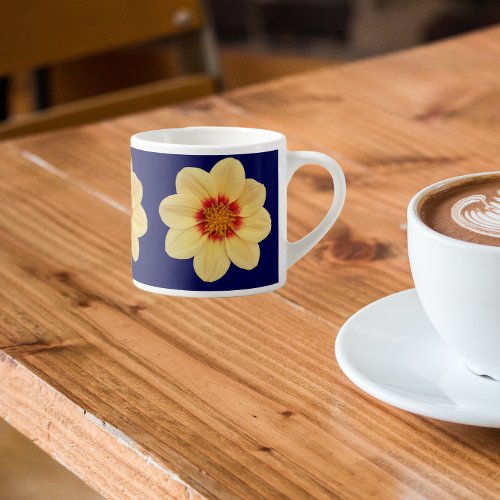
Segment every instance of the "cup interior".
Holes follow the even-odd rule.
[[[278,132],[262,129],[235,127],[185,127],[147,131],[136,134],[132,137],[131,143],[132,147],[149,151],[188,150],[200,150],[207,151],[225,149],[225,150],[241,148],[252,151],[269,149],[274,145],[284,141],[284,135]]]
[[[435,237],[446,240],[450,243],[469,246],[470,245],[484,249],[491,249],[500,252],[500,247],[486,244],[480,244],[455,238],[437,231],[427,224],[425,220],[421,217],[422,208],[432,197],[439,196],[439,194],[451,189],[472,183],[480,183],[486,180],[492,179],[500,181],[500,171],[494,171],[490,172],[482,172],[445,179],[426,187],[420,191],[413,197],[408,206],[408,210],[407,214],[409,223],[411,220],[424,231],[432,233]]]
[[[471,174],[447,179],[439,182],[426,188],[418,200],[416,207],[417,213],[420,217],[421,208],[431,198],[437,196],[443,192],[471,184],[480,183],[491,180],[500,181],[500,172],[488,172],[484,173]]]

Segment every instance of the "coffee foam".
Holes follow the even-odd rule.
[[[452,179],[445,181],[424,195],[418,202],[417,211],[420,218],[428,227],[440,233],[455,239],[468,242],[500,247],[500,172],[493,172],[489,174],[481,174]]]
[[[468,196],[458,201],[452,206],[451,213],[453,220],[463,228],[476,233],[496,238],[500,238],[500,189],[490,202],[486,195],[479,194]]]

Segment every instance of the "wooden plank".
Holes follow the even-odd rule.
[[[316,71],[314,79],[308,75],[280,80],[276,82],[234,92],[177,108],[122,119],[104,126],[114,137],[115,168],[123,170],[128,163],[128,135],[140,129],[197,124],[212,124],[257,126],[281,130],[287,134],[290,148],[316,149],[338,158],[347,169],[349,189],[348,202],[338,225],[312,253],[291,270],[289,285],[282,293],[339,326],[349,314],[367,303],[388,293],[412,286],[406,255],[406,234],[400,227],[405,221],[406,205],[412,194],[427,184],[443,178],[468,172],[494,169],[500,152],[494,129],[475,134],[476,120],[463,130],[457,127],[465,121],[457,113],[452,121],[423,120],[418,117],[436,105],[436,95],[446,95],[454,85],[460,88],[464,79],[462,75],[454,75],[442,69],[453,54],[459,52],[456,41],[432,47],[432,51],[440,50],[443,63],[428,70],[412,57],[397,55],[331,70]],[[78,143],[69,151],[66,142],[44,137],[27,143],[25,147],[77,177],[88,176],[88,183],[123,203],[128,203],[128,179],[109,169],[94,172],[88,152],[91,145],[106,149],[104,136],[97,145],[95,131],[88,129],[79,132]],[[291,186],[289,235],[293,240],[310,230],[319,220],[330,198],[328,181],[320,169],[299,172],[299,179],[306,181]],[[409,97],[401,96],[396,84],[389,84],[382,99],[382,86],[371,90],[370,82],[376,82],[377,61],[383,82],[398,82],[398,75],[411,75],[418,84],[415,92],[406,91]],[[331,307],[330,296],[343,297],[349,290],[339,288],[348,275],[350,282],[358,282],[357,293],[348,293],[344,302]],[[398,196],[391,196],[392,210],[386,210],[388,176],[398,188]],[[381,268],[392,267],[398,279],[378,277]],[[424,48],[411,53],[419,56],[431,50]],[[357,214],[355,224],[346,223],[352,214]],[[409,87],[409,76],[401,83],[404,88]],[[384,227],[384,238],[380,236],[378,227]],[[476,88],[484,89],[485,83],[476,83]],[[318,280],[317,272],[327,279]],[[401,110],[412,109],[407,115]]]
[[[0,16],[0,75],[40,66],[47,65],[128,45],[149,41],[155,38],[165,37],[188,33],[201,27],[203,19],[201,8],[198,0],[114,0],[82,2],[77,0],[54,0],[47,2],[40,0],[5,0],[1,3]],[[179,13],[182,9],[186,22],[178,22]]]
[[[20,363],[60,394],[60,406],[49,406],[58,415],[69,404],[93,415],[110,436],[121,436],[139,454],[148,456],[204,495],[327,497],[333,495],[360,497],[368,491],[379,497],[416,495],[439,496],[467,494],[474,488],[487,495],[493,487],[491,477],[494,467],[484,454],[436,429],[432,422],[399,412],[371,400],[352,388],[339,371],[332,356],[332,326],[273,294],[232,300],[191,301],[153,296],[134,289],[129,282],[127,215],[68,182],[21,160],[3,147],[0,192],[6,208],[0,229],[2,237],[0,278],[3,284],[0,305],[4,326],[1,333],[2,363]],[[79,419],[70,450],[78,449],[83,462],[75,462],[63,446],[44,444],[55,441],[50,432],[37,436],[38,442],[99,490],[113,497],[113,489],[100,475],[88,476],[100,459],[87,447],[85,434],[94,432],[94,421]],[[0,393],[9,403],[1,410],[20,431],[30,425],[15,408],[36,405],[28,394],[10,389],[18,398],[12,401],[1,384]],[[137,488],[146,487],[148,470],[136,475]],[[455,472],[465,468],[482,471],[472,479]]]
[[[499,491],[500,436],[496,431],[435,422],[387,407],[359,392],[341,375],[331,353],[336,331],[350,313],[375,298],[411,286],[403,228],[406,202],[414,191],[437,179],[470,171],[498,169],[498,143],[494,140],[499,108],[494,106],[500,78],[490,67],[494,52],[500,55],[499,28],[430,47],[354,65],[351,69],[325,70],[171,108],[18,141],[0,148],[2,167],[0,189],[6,214],[0,222],[2,234],[0,279],[4,282],[0,310],[6,326],[0,332],[4,353],[61,393],[61,406],[72,401],[115,428],[137,444],[137,449],[179,476],[200,493],[211,496],[382,497],[496,498]],[[157,297],[133,289],[129,284],[128,248],[129,134],[142,129],[209,123],[276,128],[287,133],[290,148],[316,149],[337,156],[346,169],[349,187],[347,206],[338,224],[315,250],[291,269],[287,286],[278,293],[242,299],[198,301]],[[290,235],[296,237],[312,227],[331,196],[324,175],[316,167],[302,171],[290,190]],[[485,77],[475,83],[467,67],[453,63],[471,58],[471,46],[483,47],[485,67],[475,60],[472,69]],[[432,112],[454,88],[453,113]]]
[[[0,353],[0,379],[2,383],[0,394],[0,416],[14,423],[22,433],[100,493],[115,498],[201,498],[194,490],[185,484],[174,474],[137,449],[134,442],[87,411],[63,397],[60,393],[38,378],[30,371],[4,353]],[[32,344],[32,350],[44,348]],[[82,454],[82,445],[86,451]]]
[[[373,475],[374,489],[391,479],[382,468],[362,458],[368,449],[353,450],[330,432],[329,411],[316,405],[325,397],[329,400],[333,363],[330,350],[331,328],[273,295],[251,298],[252,308],[248,310],[248,300],[200,302],[152,297],[132,288],[129,277],[127,215],[91,198],[79,189],[68,189],[68,182],[3,155],[10,165],[2,172],[1,197],[10,206],[2,223],[1,278],[9,297],[2,295],[2,316],[9,326],[2,341],[5,360],[16,359],[86,411],[106,422],[105,428],[117,429],[163,465],[180,468],[181,477],[204,494],[251,494],[265,496],[294,491],[326,497],[332,488],[358,489],[354,463],[363,464],[358,475]],[[321,364],[315,358],[307,333],[312,321],[321,339]],[[350,470],[348,479],[331,476],[333,470]],[[315,466],[305,472],[301,459],[306,454]],[[391,486],[403,494],[409,487],[399,481]],[[267,323],[264,331],[253,310]],[[316,433],[318,442],[313,448],[310,443]],[[79,451],[86,445],[78,440]],[[290,343],[288,334],[296,331]],[[282,435],[284,426],[291,432]],[[16,418],[8,418],[16,426]]]
[[[73,126],[157,107],[192,99],[212,93],[214,89],[214,83],[211,77],[205,74],[193,74],[173,78],[115,91],[69,103],[55,106],[24,119],[12,121],[0,126],[0,139],[16,137],[33,133]]]

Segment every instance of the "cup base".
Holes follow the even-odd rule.
[[[484,370],[479,369],[470,365],[469,363],[465,362],[465,364],[470,371],[476,375],[481,377],[490,379],[491,380],[496,382],[500,382],[500,374],[493,374],[488,372]]]
[[[284,286],[285,280],[278,282],[274,284],[256,288],[235,290],[215,291],[196,291],[190,290],[170,289],[153,286],[132,279],[133,284],[138,288],[148,292],[164,295],[193,298],[209,298],[234,297],[254,295],[264,293],[271,292]]]

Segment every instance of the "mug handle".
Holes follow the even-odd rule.
[[[302,166],[306,164],[316,164],[321,166],[329,172],[332,178],[334,187],[334,198],[328,211],[320,223],[308,234],[296,242],[287,241],[287,269],[294,264],[307,253],[321,240],[336,221],[342,209],[345,200],[346,192],[346,184],[344,174],[338,163],[330,157],[324,154],[318,152],[304,151],[289,151],[287,154],[287,177],[286,184],[288,185],[294,173]]]

